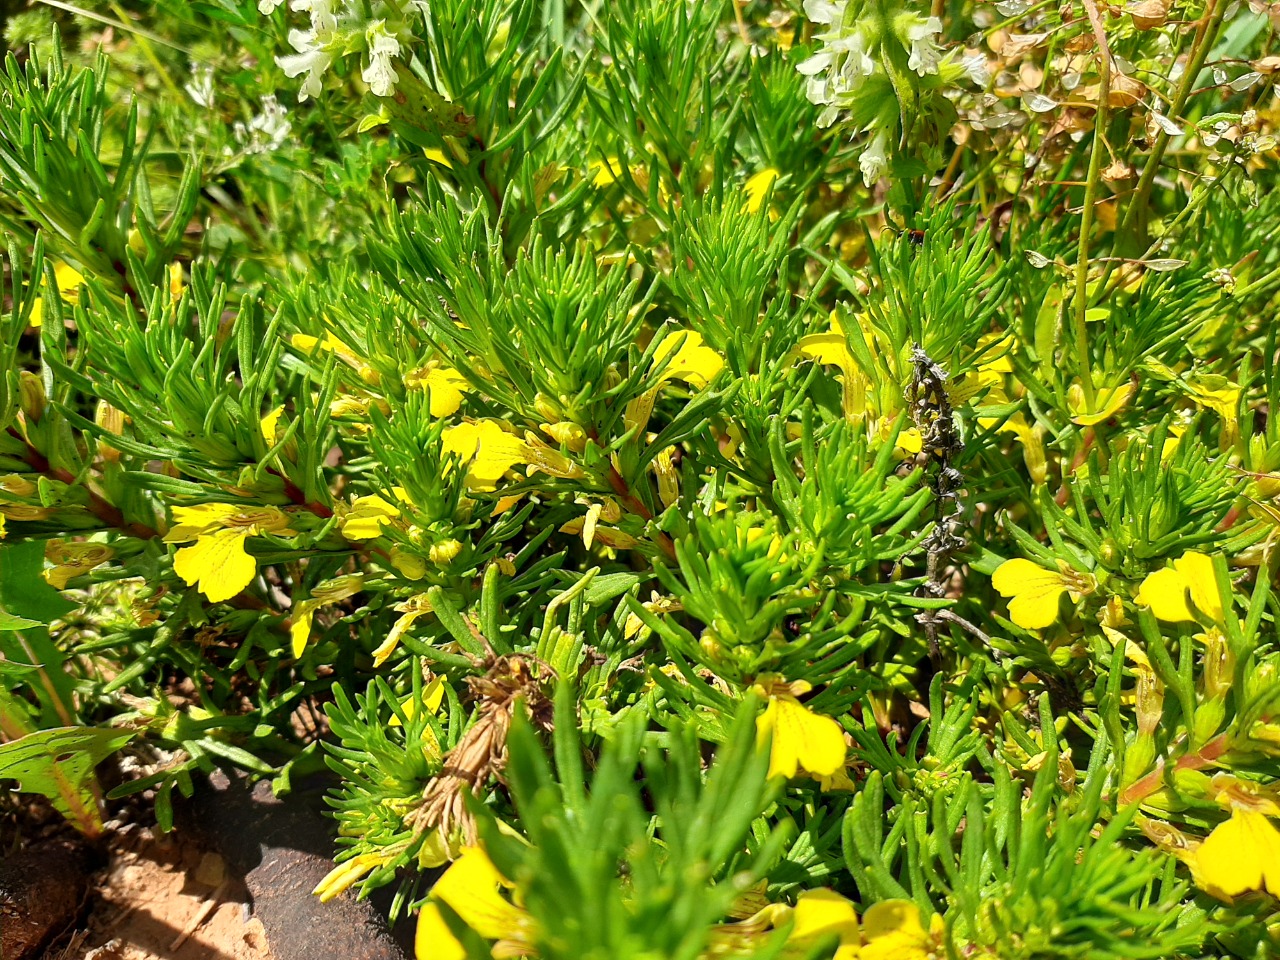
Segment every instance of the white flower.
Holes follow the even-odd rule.
[[[838,23],[842,18],[848,0],[805,0],[803,7],[805,15],[812,23],[831,24]]]
[[[277,7],[284,1],[282,0],[258,0],[257,6],[261,15],[271,15]]]
[[[245,152],[251,154],[258,154],[270,152],[281,146],[291,130],[291,124],[287,118],[287,112],[274,95],[265,95],[261,102],[261,112],[251,118],[248,124],[237,123],[234,128],[235,136],[241,143]]]
[[[321,40],[326,41],[332,38],[337,29],[337,17],[332,8],[332,0],[291,0],[290,9],[299,12],[307,12],[310,16],[312,32]]]
[[[299,103],[310,97],[318,97],[323,88],[323,76],[333,62],[331,47],[336,39],[337,21],[331,7],[331,0],[291,0],[290,8],[296,11],[307,11],[311,16],[311,29],[307,31],[295,29],[290,31],[288,39],[297,54],[276,57],[276,62],[288,77],[292,78],[304,73],[308,74],[299,91]]]
[[[286,76],[293,78],[305,72],[307,76],[300,88],[298,98],[300,103],[311,97],[319,96],[323,88],[322,80],[324,74],[332,63],[332,55],[315,44],[314,32],[306,32],[295,30],[290,32],[290,41],[299,52],[296,54],[277,57],[276,61]]]
[[[207,65],[192,63],[190,82],[184,86],[186,92],[197,105],[207,109],[212,107],[215,98],[213,80],[213,68]]]
[[[809,78],[806,84],[806,96],[811,102],[825,107],[818,119],[819,126],[826,127],[835,121],[840,107],[848,102],[867,78],[873,75],[876,69],[876,63],[869,54],[865,35],[861,29],[855,28],[847,32],[833,32],[821,50],[798,65],[797,70]]]
[[[859,159],[859,164],[863,177],[865,186],[871,187],[883,177],[887,171],[888,165],[887,157],[888,139],[888,132],[882,129],[871,141],[863,151]]]
[[[942,25],[938,17],[923,18],[915,14],[905,14],[898,18],[898,32],[904,43],[909,46],[908,67],[913,70],[921,77],[937,73],[942,51],[935,41],[935,36],[941,33]]]
[[[977,86],[985,89],[990,79],[986,58],[979,53],[969,57],[964,57],[960,60],[960,64],[971,81]]]
[[[397,38],[387,33],[385,21],[379,20],[371,24],[366,32],[368,47],[369,64],[362,72],[361,76],[376,96],[383,97],[392,96],[398,77],[391,60],[401,54],[401,46]]]

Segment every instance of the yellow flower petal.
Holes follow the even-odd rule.
[[[412,372],[405,377],[406,387],[427,390],[429,397],[429,412],[432,417],[441,418],[453,415],[461,407],[464,393],[470,389],[470,384],[462,374],[455,370],[437,366],[430,366],[424,370]]]
[[[623,166],[615,155],[589,165],[588,174],[592,176],[592,184],[598,187],[604,187],[613,183],[621,174]]]
[[[418,618],[433,611],[426,594],[418,594],[396,605],[395,609],[403,614],[395,623],[383,643],[373,651],[373,662],[375,667],[382,665],[396,649],[401,638]]]
[[[82,543],[60,543],[46,547],[46,557],[56,565],[52,569],[43,572],[44,579],[57,589],[65,589],[67,581],[73,577],[86,573],[109,560],[114,554],[113,549],[105,544],[84,542]]]
[[[422,704],[429,713],[436,714],[443,702],[445,694],[445,685],[443,677],[437,676],[422,690]],[[413,696],[411,695],[401,702],[400,706],[407,719],[412,720],[416,714],[416,706]],[[393,713],[388,722],[388,726],[397,727],[402,725],[400,718]]]
[[[752,213],[758,212],[768,191],[780,174],[776,169],[769,167],[757,173],[748,179],[743,188],[747,198],[747,212]]]
[[[1138,603],[1150,607],[1153,613],[1158,619],[1168,622],[1195,621],[1195,617],[1188,606],[1186,600],[1188,586],[1185,576],[1173,568],[1165,568],[1153,572],[1144,579],[1134,600]]]
[[[1229,427],[1233,427],[1238,421],[1239,402],[1241,394],[1241,387],[1223,376],[1215,374],[1200,374],[1187,377],[1186,384],[1195,403],[1218,414]]]
[[[358,855],[334,867],[311,892],[322,902],[327,902],[338,896],[368,873],[386,862],[385,855],[380,853],[367,853]]]
[[[899,431],[895,444],[895,448],[909,455],[919,454],[923,448],[923,438],[919,429],[912,427]]]
[[[78,295],[78,289],[85,281],[85,276],[76,269],[65,263],[60,261],[54,264],[55,279],[60,293],[64,299],[75,300]]]
[[[859,960],[930,960],[930,936],[923,928],[918,907],[912,902],[904,900],[887,900],[876,904],[869,908],[864,918],[864,936],[867,942],[856,955]]]
[[[431,898],[446,903],[475,932],[488,939],[519,938],[529,923],[528,915],[521,909],[502,897],[498,888],[508,884],[492,863],[482,848],[475,846],[463,847],[460,856],[437,881],[430,893]]]
[[[290,628],[292,654],[295,659],[301,658],[310,637],[315,612],[321,604],[320,600],[311,599],[301,602],[294,612]]]
[[[836,935],[841,945],[859,942],[859,922],[851,901],[831,889],[821,888],[806,891],[800,894],[794,909],[794,925],[789,936],[789,940],[813,939]]]
[[[245,549],[245,539],[253,532],[251,527],[222,528],[200,536],[193,545],[178,550],[174,560],[174,570],[189,585],[195,586],[213,603],[233,598],[248,586],[256,573],[256,563]]]
[[[1196,884],[1216,896],[1229,898],[1251,891],[1265,891],[1280,897],[1280,831],[1261,813],[1236,808],[1230,819],[1214,828],[1206,840],[1190,854],[1189,861]]]
[[[456,456],[468,465],[467,480],[468,486],[477,490],[492,490],[507,471],[517,464],[530,462],[528,445],[521,439],[505,431],[500,424],[491,419],[461,424],[445,429],[442,436],[444,452]]]
[[[399,544],[395,544],[391,548],[389,555],[391,563],[402,576],[409,580],[418,580],[425,576],[427,567],[424,559],[420,556],[407,550]]]
[[[175,303],[179,301],[186,289],[186,285],[184,281],[184,271],[182,266],[179,262],[175,261],[169,265],[168,270],[169,289],[171,301]]]
[[[446,924],[437,904],[428,901],[420,910],[415,935],[415,960],[467,960],[467,951]]]
[[[1221,623],[1224,615],[1221,595],[1218,589],[1212,557],[1195,551],[1187,551],[1168,568],[1153,572],[1145,578],[1135,598],[1136,602],[1149,606],[1156,617],[1167,622],[1195,621],[1196,617],[1185,602],[1188,591],[1196,608],[1216,622]]]
[[[1026,629],[1043,629],[1057,620],[1059,599],[1068,586],[1061,573],[1047,570],[1028,560],[1019,558],[1004,562],[995,572],[992,579],[993,586],[1003,597],[1012,598],[1009,604],[1010,620]]]
[[[661,365],[670,355],[671,359],[661,374],[661,382],[680,379],[696,389],[704,388],[723,367],[724,361],[716,351],[704,344],[702,336],[695,331],[673,330],[665,334],[655,350],[653,358],[654,365]]]
[[[189,507],[175,506],[172,510],[175,523],[163,539],[167,542],[182,542],[194,540],[203,535],[225,526],[228,520],[239,512],[235,505],[223,503],[207,503]]]
[[[330,331],[326,333],[324,340],[305,334],[295,334],[290,337],[290,344],[301,353],[311,354],[317,349],[334,353],[351,367],[361,371],[365,366],[364,359]]]
[[[793,779],[801,769],[818,776],[831,776],[844,766],[846,749],[842,728],[833,718],[811,712],[792,696],[770,696],[766,710],[757,720],[757,730],[762,740],[771,735],[769,777],[780,776]]]
[[[401,516],[398,508],[378,495],[370,495],[356,498],[341,524],[342,534],[349,540],[368,540],[381,536],[381,526]]]
[[[1224,614],[1221,595],[1219,591],[1212,558],[1202,553],[1194,551],[1187,551],[1178,559],[1173,562],[1173,567],[1186,581],[1193,602],[1198,609],[1216,622],[1222,622]]]
[[[1095,392],[1094,403],[1091,408],[1087,406],[1083,386],[1078,383],[1073,383],[1068,390],[1068,407],[1072,415],[1072,422],[1082,426],[1094,425],[1109,419],[1121,410],[1129,401],[1134,391],[1131,383],[1125,383],[1118,386],[1098,388]]]
[[[272,410],[260,419],[260,430],[263,437],[268,446],[273,446],[276,442],[277,426],[284,409],[283,404]]]

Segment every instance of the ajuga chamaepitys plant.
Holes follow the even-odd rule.
[[[289,785],[300,774],[329,768],[335,867],[315,892],[322,900],[394,887],[393,913],[417,916],[420,958],[1249,958],[1280,956],[1280,416],[1279,7],[1265,2],[884,0],[260,0],[123,2],[32,7],[7,21],[0,85],[0,226],[6,238],[0,342],[0,774],[94,834],[120,796],[145,792],[167,828],[173,790],[189,793],[219,764]],[[119,767],[105,790],[93,769],[111,757]]]

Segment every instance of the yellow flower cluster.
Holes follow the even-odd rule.
[[[861,922],[851,901],[831,889],[813,889],[800,894],[794,906],[770,903],[743,921],[723,924],[713,929],[711,946],[705,956],[750,957],[776,930],[787,929],[784,957],[805,956],[824,942],[836,941],[835,960],[931,960],[944,955],[941,946],[942,920],[934,914],[926,930],[917,905],[907,900],[887,900],[869,907]],[[501,875],[481,846],[468,846],[437,881],[419,915],[414,948],[418,960],[465,960],[467,952],[446,922],[439,905],[444,904],[471,930],[492,943],[492,957],[536,957],[539,929],[535,920],[522,906],[503,895],[503,890],[516,892],[513,883]]]

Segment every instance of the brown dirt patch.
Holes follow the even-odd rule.
[[[46,952],[47,960],[273,960],[261,923],[249,916],[248,898],[243,885],[230,874],[221,858],[176,835],[159,836],[150,828],[126,825],[112,838],[109,865],[95,875],[89,913],[81,929]]]

